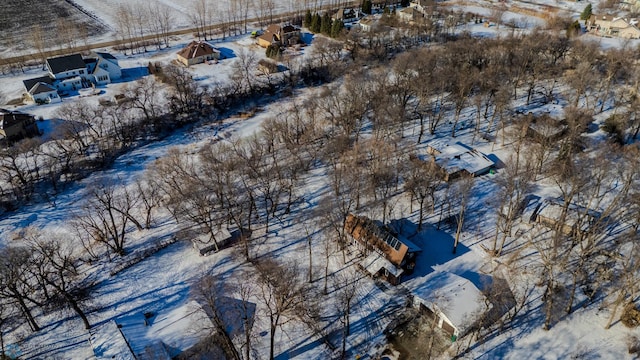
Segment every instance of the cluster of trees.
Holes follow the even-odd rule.
[[[125,51],[125,56],[128,50],[134,53],[141,51],[147,52],[147,46],[155,46],[159,49],[169,46],[169,37],[175,21],[170,7],[160,4],[138,2],[134,4],[123,4],[119,5],[116,11],[117,27],[117,33],[120,40],[119,48]]]
[[[128,101],[119,105],[95,106],[80,102],[61,107],[60,116],[66,122],[47,147],[31,139],[1,151],[0,174],[4,180],[3,199],[12,204],[30,200],[45,184],[55,190],[87,173],[93,166],[104,166],[130,147],[167,133],[180,125],[220,114],[275,87],[294,87],[304,83],[323,83],[341,77],[345,80],[319,87],[305,103],[295,103],[262,125],[262,133],[248,138],[208,144],[192,152],[177,148],[152,164],[139,182],[123,189],[107,183],[88,190],[82,213],[76,217],[77,238],[92,259],[126,254],[127,232],[150,228],[159,209],[168,212],[179,223],[215,244],[218,229],[229,226],[248,231],[260,228],[268,238],[272,227],[292,215],[318,219],[320,231],[307,231],[309,276],[307,281],[262,253],[250,236],[241,236],[240,252],[256,273],[254,295],[263,300],[270,325],[270,358],[274,357],[277,332],[286,321],[299,320],[314,334],[322,337],[330,349],[338,349],[329,333],[340,327],[343,353],[358,290],[356,274],[341,282],[352,286],[335,286],[340,307],[328,310],[308,298],[309,293],[319,299],[329,292],[329,259],[340,252],[346,264],[344,222],[348,213],[366,211],[385,222],[395,215],[418,212],[420,228],[428,215],[453,220],[456,245],[474,206],[470,200],[476,182],[470,177],[446,184],[438,167],[414,158],[415,147],[429,135],[456,136],[460,130],[472,132],[476,138],[512,143],[513,152],[493,185],[499,194],[490,210],[495,211],[496,225],[490,253],[495,256],[504,255],[514,237],[523,205],[537,180],[551,181],[563,197],[561,217],[549,231],[540,226],[526,234],[528,248],[539,253],[539,285],[544,287],[544,327],[548,328],[579,304],[598,300],[613,309],[609,325],[622,305],[637,297],[638,263],[635,258],[637,230],[638,218],[637,149],[632,145],[640,131],[637,86],[640,74],[630,63],[634,53],[625,49],[602,52],[595,45],[535,31],[531,35],[479,40],[464,36],[428,49],[413,49],[397,55],[402,44],[377,45],[391,38],[382,34],[354,36],[351,62],[341,56],[343,44],[332,39],[319,39],[305,63],[289,59],[289,73],[281,77],[262,80],[255,76],[256,57],[240,51],[229,85],[201,89],[183,67],[161,66],[157,80],[148,77],[131,85],[125,93]],[[38,234],[26,237],[27,251],[17,247],[3,254],[0,272],[0,300],[22,313],[34,331],[39,327],[28,305],[43,306],[53,299],[72,307],[89,327],[80,305],[85,287],[75,259],[53,236]],[[564,123],[527,116],[515,116],[513,99],[523,99],[527,105],[568,102]],[[594,114],[611,109],[615,112],[608,125],[612,140],[593,144],[582,136],[592,122]],[[305,193],[304,185],[313,170],[324,170],[330,190],[322,195]],[[229,339],[223,339],[227,353],[236,358],[251,351],[251,334],[247,334],[240,352]],[[587,210],[579,211],[577,220],[569,216],[573,204],[601,211],[596,219]],[[527,131],[532,123],[560,137],[532,135]],[[212,308],[216,308],[215,284],[203,284]],[[323,248],[324,264],[315,264],[312,248]],[[484,334],[496,333],[504,329],[486,324]],[[577,232],[563,231],[570,221],[577,221]],[[325,273],[320,285],[314,269],[320,265]],[[401,196],[410,197],[408,210]],[[317,200],[317,206],[306,208],[307,203]],[[526,303],[518,293],[516,304]],[[321,324],[335,320],[332,328]],[[518,305],[511,318],[523,308]]]
[[[344,23],[340,19],[333,20],[330,15],[328,11],[326,11],[321,15],[317,12],[312,14],[310,10],[307,10],[303,21],[303,25],[308,29],[314,33],[321,33],[325,35],[329,36],[333,38],[337,38],[342,35],[344,27]]]
[[[81,319],[86,329],[91,327],[82,305],[88,294],[88,284],[85,273],[80,268],[81,264],[71,243],[66,239],[52,233],[44,233],[32,228],[22,229],[21,235],[24,241],[19,245],[13,245],[4,249],[0,257],[0,283],[3,287],[0,291],[0,313],[2,317],[2,325],[7,326],[17,317],[21,315],[33,331],[41,330],[34,314],[34,305],[44,314],[67,307],[73,310]],[[4,342],[1,338],[4,331],[0,331],[0,342],[4,347]]]

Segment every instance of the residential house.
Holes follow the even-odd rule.
[[[440,168],[444,170],[445,176],[444,180],[449,181],[464,175],[477,176],[482,175],[488,172],[494,167],[495,163],[482,153],[459,142],[454,142],[448,139],[435,139],[427,143],[427,155],[420,154],[416,157],[424,161],[434,161]]]
[[[393,9],[401,6],[401,0],[372,0],[372,10],[375,12],[381,12],[386,8]]]
[[[8,110],[4,109],[0,109],[0,135],[10,142],[18,141],[24,138],[36,136],[40,134],[33,115],[27,114],[21,112]]]
[[[433,10],[436,4],[436,0],[412,0],[409,5],[410,8],[413,8],[424,14],[429,13]]]
[[[376,18],[371,16],[368,16],[361,19],[358,24],[361,31],[364,32],[369,32],[375,29],[377,25],[378,22]]]
[[[88,72],[90,76],[89,79],[93,84],[100,85],[104,85],[110,83],[114,80],[120,79],[122,75],[122,71],[116,58],[112,54],[101,52],[92,52],[89,56],[84,59]]]
[[[540,143],[545,142],[556,141],[563,136],[568,128],[564,119],[558,119],[547,114],[543,114],[536,116],[530,113],[524,116],[530,117],[528,118],[529,124],[526,130],[526,135],[533,140]]]
[[[212,252],[216,252],[230,243],[232,239],[232,236],[228,229],[222,227],[213,237],[207,241],[203,241],[197,238],[192,239],[192,245],[198,252],[202,256],[206,256]]]
[[[56,103],[61,101],[56,88],[47,82],[38,81],[29,87],[27,93],[26,93],[28,98],[35,103],[40,104]]]
[[[273,44],[276,44],[282,46],[289,46],[294,45],[299,42],[301,34],[300,29],[291,25],[279,26],[281,25],[273,24],[268,26],[265,32],[257,38],[258,45],[265,48]]]
[[[206,41],[193,41],[177,53],[177,60],[186,66],[189,66],[206,62],[220,59],[220,51],[216,49]]]
[[[425,13],[424,13],[416,8],[412,7],[407,7],[397,12],[397,15],[400,20],[404,22],[409,23],[422,22],[425,17]]]
[[[585,26],[588,31],[601,36],[612,37],[618,37],[630,39],[640,39],[640,29],[636,26],[638,21],[624,19],[619,17],[615,17],[608,15],[591,15],[591,17],[585,21]]]
[[[84,58],[79,54],[75,54],[47,59],[46,64],[48,74],[45,76],[24,80],[23,83],[27,92],[27,96],[36,103],[47,103],[59,101],[60,92],[75,91],[95,85],[104,85],[110,83],[112,80],[119,79],[122,75],[121,69],[116,58],[107,53],[95,52]],[[55,95],[53,89],[57,90]]]
[[[353,23],[358,21],[362,15],[360,11],[356,9],[352,9],[340,8],[337,12],[332,15],[332,20],[337,21],[342,21],[346,25]]]
[[[365,258],[359,263],[361,267],[374,276],[380,276],[386,279],[389,283],[396,285],[400,282],[403,275],[410,275],[413,271],[415,267],[416,258],[421,249],[410,241],[388,227],[363,216],[356,216],[350,213],[345,220],[345,231],[353,241],[353,245]]]
[[[543,201],[534,212],[532,219],[537,223],[539,223],[549,228],[559,230],[563,235],[580,238],[594,230],[594,226],[601,220],[601,214],[594,210],[572,203],[566,204],[560,199],[549,198]]]
[[[444,271],[438,271],[431,274],[421,286],[411,291],[413,296],[413,305],[419,308],[434,319],[436,325],[450,335],[452,342],[464,335],[478,319],[478,315],[487,309],[486,297],[476,285],[467,279],[453,273]],[[493,304],[488,304],[490,310]]]
[[[226,247],[233,242],[234,242],[243,238],[249,238],[251,235],[251,231],[246,229],[230,231],[226,228],[221,228],[212,238],[205,241],[196,238],[192,239],[192,244],[201,256],[206,256],[213,252],[214,253]]]
[[[85,62],[80,54],[74,54],[70,55],[46,59],[46,64],[50,77],[55,80],[62,80],[77,77],[86,78],[87,72]]]

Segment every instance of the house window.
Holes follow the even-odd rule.
[[[80,70],[79,72],[80,74],[84,74],[84,70]]]

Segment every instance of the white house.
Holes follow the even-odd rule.
[[[48,72],[47,76],[24,80],[23,83],[27,92],[27,96],[36,102],[52,102],[59,101],[59,94],[53,94],[53,89],[64,92],[75,91],[95,85],[104,85],[109,83],[113,80],[121,78],[122,72],[117,59],[108,53],[96,52],[85,58],[79,54],[75,54],[47,59],[46,64]]]
[[[57,89],[51,85],[43,82],[37,82],[27,93],[27,94],[31,100],[38,104],[47,103],[56,103],[61,101],[60,97],[58,96]]]
[[[92,52],[87,59],[91,59],[92,58],[97,60],[97,68],[105,70],[108,74],[111,81],[119,79],[122,77],[122,72],[117,59],[112,55],[108,53],[100,52]]]
[[[367,16],[369,17],[362,18],[359,22],[358,24],[361,31],[365,32],[369,32],[373,30],[377,24],[377,19],[371,16]]]
[[[87,78],[87,71],[85,63],[81,55],[79,53],[70,55],[47,59],[46,63],[49,75],[52,79],[59,80],[76,77]]]

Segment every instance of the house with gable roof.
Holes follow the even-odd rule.
[[[410,275],[414,271],[417,255],[422,251],[419,247],[387,226],[363,216],[349,214],[345,221],[345,232],[353,241],[353,245],[363,256],[360,266],[372,275],[382,277],[395,286],[400,283],[403,275]]]
[[[59,92],[75,91],[95,85],[104,85],[109,83],[113,80],[118,79],[122,76],[122,72],[117,60],[113,55],[102,52],[93,52],[88,56],[83,58],[79,53],[46,59],[47,75],[25,80],[23,82],[29,99],[37,103],[49,103],[61,101]]]
[[[275,24],[270,24],[267,28],[265,32],[257,38],[258,45],[262,47],[266,48],[273,44],[278,44],[281,46],[287,46],[294,45],[299,39],[301,34],[300,29],[291,25],[285,25],[283,26]]]
[[[640,30],[637,26],[637,21],[625,19],[620,17],[616,17],[609,15],[591,15],[591,17],[585,21],[585,26],[588,31],[600,36],[605,36],[618,37],[630,39],[640,39]]]
[[[192,41],[186,46],[177,53],[177,60],[186,66],[190,66],[192,65],[220,59],[220,51],[214,48],[212,45],[205,41]]]

